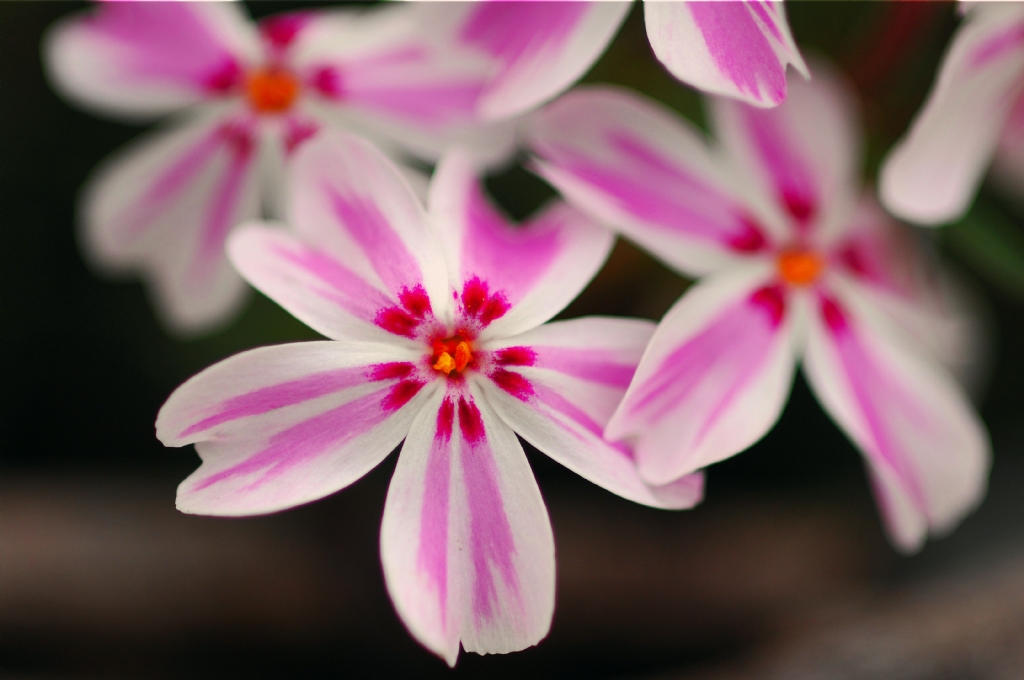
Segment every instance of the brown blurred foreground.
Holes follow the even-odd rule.
[[[908,679],[1024,678],[1024,544],[1004,541],[950,567],[940,556],[893,583],[893,573],[909,562],[893,555],[880,537],[871,508],[832,499],[790,501],[714,499],[690,513],[663,513],[572,487],[546,494],[558,548],[558,605],[551,636],[535,649],[504,658],[463,656],[454,674],[493,677],[557,675],[582,658],[597,665],[581,669],[582,677],[636,675],[635,669],[665,678]],[[270,677],[269,665],[311,658],[343,675],[393,670],[409,675],[448,676],[449,671],[410,641],[385,597],[376,549],[377,529],[389,472],[381,469],[352,488],[316,504],[274,516],[239,521],[183,516],[173,508],[174,482],[156,479],[6,476],[3,483],[0,637],[8,666],[28,677],[38,668],[50,677]],[[246,655],[254,673],[232,661]]]

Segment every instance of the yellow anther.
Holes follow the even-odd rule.
[[[447,352],[443,352],[438,358],[436,362],[432,367],[436,370],[442,371],[447,375],[457,368],[457,361]],[[458,354],[458,349],[456,353]]]
[[[468,342],[463,341],[458,343],[456,348],[454,364],[455,370],[459,372],[463,371],[468,364],[472,360],[472,356]]]
[[[824,268],[824,260],[817,253],[807,250],[788,250],[780,254],[777,261],[778,270],[783,280],[790,284],[797,286],[805,286],[816,281]]]
[[[261,113],[281,113],[291,108],[299,92],[299,82],[293,74],[281,69],[272,67],[253,72],[248,75],[246,82],[246,88],[249,99],[253,107]]]

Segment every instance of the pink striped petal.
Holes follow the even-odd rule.
[[[550,457],[592,482],[630,500],[660,508],[691,508],[703,498],[703,478],[701,474],[689,475],[663,486],[649,486],[640,479],[630,446],[606,442],[601,433],[622,398],[654,329],[654,324],[637,319],[585,318],[548,324],[488,347],[488,354],[480,360],[490,362],[490,379],[480,379],[481,389],[500,417],[517,433]]]
[[[368,142],[351,134],[323,131],[301,146],[292,159],[289,176],[290,220],[294,236],[258,226],[243,230],[230,245],[231,258],[241,275],[317,331],[334,338],[382,340],[382,332],[406,338],[417,337],[417,329],[437,318],[443,322],[451,320],[447,270],[434,233],[427,225],[424,208],[399,170]]]
[[[970,288],[944,267],[935,257],[922,249],[918,234],[911,228],[896,222],[883,211],[871,193],[864,195],[857,211],[841,239],[832,245],[830,285],[839,286],[844,299],[854,307],[869,306],[885,315],[905,332],[918,349],[943,365],[965,385],[975,386],[984,366],[988,339],[980,312],[984,307]]]
[[[91,178],[84,192],[82,243],[90,259],[103,268],[115,271],[138,271],[150,282],[157,306],[167,326],[180,333],[203,332],[226,322],[240,307],[247,289],[224,257],[224,241],[235,223],[258,216],[260,209],[260,180],[258,170],[259,139],[251,127],[223,116],[209,116],[191,119],[185,126],[145,136],[104,163]]]
[[[485,119],[494,120],[519,114],[534,108],[559,94],[584,74],[603,53],[630,9],[629,2],[482,2],[467,5],[458,28],[456,42],[483,52],[496,62],[495,72],[489,81],[479,104],[480,113]]]
[[[917,352],[899,340],[877,315],[853,315],[843,303],[825,296],[818,301],[816,314],[811,315],[804,366],[810,383],[830,415],[865,454],[876,493],[891,539],[902,551],[918,550],[929,533],[947,532],[981,501],[987,484],[990,450],[987,432],[957,384],[939,368],[922,360]]]
[[[311,96],[354,117],[367,126],[383,133],[395,128],[410,127],[434,134],[445,133],[450,127],[475,122],[478,102],[492,65],[481,56],[459,51],[440,44],[431,25],[445,9],[426,4],[401,4],[355,13],[346,10],[306,13],[300,42],[293,51],[291,63],[302,76]]]
[[[644,5],[647,33],[655,54],[677,78],[706,92],[729,96],[759,107],[777,106],[786,98],[786,68],[789,63],[807,78],[807,70],[792,38],[782,1],[758,0],[715,2],[693,2],[648,0]]]
[[[437,300],[446,301],[447,273],[442,255],[428,226],[421,202],[395,165],[371,144],[358,136],[325,130],[297,151],[290,172],[291,221],[294,229],[310,243],[329,252],[372,284],[396,296],[400,290],[421,285]]]
[[[708,278],[695,286],[666,314],[642,359],[626,395],[604,431],[612,441],[625,439],[633,443],[641,476],[651,484],[664,484],[742,451],[761,438],[776,421],[788,395],[795,364],[791,333],[795,295],[768,283],[768,272],[757,268]]]
[[[733,160],[736,170],[753,184],[757,193],[769,200],[774,213],[789,225],[791,238],[794,232],[806,235],[811,229],[828,234],[840,230],[846,223],[858,199],[861,133],[856,113],[858,105],[843,77],[824,64],[815,64],[815,79],[811,83],[792,75],[788,100],[773,110],[757,109],[731,100],[715,100],[712,111],[717,137]]]
[[[244,68],[261,57],[260,43],[254,28],[236,4],[201,2],[114,2],[102,4],[88,13],[72,16],[51,29],[44,42],[44,55],[51,79],[62,94],[88,107],[108,114],[129,117],[151,117],[165,114],[197,102],[237,91],[243,84]]]
[[[429,200],[431,215],[439,226],[457,293],[463,293],[468,282],[481,281],[491,294],[500,296],[505,308],[481,338],[507,336],[538,326],[568,305],[590,281],[604,263],[613,245],[613,234],[563,203],[557,201],[522,225],[515,225],[495,208],[485,196],[474,164],[466,153],[456,150],[444,156],[434,176]]]
[[[179,486],[177,506],[183,513],[239,516],[273,512],[321,498],[354,482],[380,462],[405,437],[418,410],[434,389],[419,377],[416,353],[378,344],[315,342],[259,348],[231,357],[198,374],[176,390],[162,408],[157,420],[157,437],[170,447],[194,442],[203,464]]]
[[[339,340],[392,341],[398,336],[412,339],[421,326],[432,321],[430,298],[421,286],[405,289],[394,296],[367,282],[360,272],[351,268],[332,253],[312,245],[279,226],[248,223],[239,227],[228,243],[228,253],[237,271],[255,287],[311,328],[328,337]],[[409,304],[401,303],[403,295]]]
[[[1000,138],[1000,133],[1024,82],[1024,7],[1018,3],[981,3],[971,9],[954,38],[929,97],[907,134],[894,148],[884,162],[880,175],[881,202],[894,214],[909,221],[930,225],[954,221],[964,214],[971,204]]]
[[[381,534],[381,554],[388,588],[397,610],[412,634],[425,646],[454,666],[461,645],[466,651],[484,654],[517,651],[537,643],[548,632],[554,607],[555,564],[553,539],[546,511],[527,459],[514,433],[495,416],[485,401],[468,392],[435,395],[415,421],[403,448],[387,496]]]
[[[775,237],[733,190],[730,180],[702,134],[677,115],[655,103],[628,91],[604,87],[589,87],[574,90],[534,116],[526,136],[538,157],[537,170],[561,191],[568,200],[606,224],[610,224],[686,274],[698,275],[721,268],[740,257],[766,249]]]

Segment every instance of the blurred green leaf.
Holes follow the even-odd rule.
[[[943,239],[949,248],[995,286],[1016,297],[1024,299],[1024,232],[1013,219],[997,207],[979,200],[964,219],[945,228],[942,233]]]

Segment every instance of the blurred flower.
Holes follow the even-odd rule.
[[[637,475],[630,448],[604,442],[601,430],[622,396],[654,326],[638,319],[588,318],[543,324],[572,300],[602,266],[612,244],[611,234],[560,202],[521,228],[512,227],[483,197],[469,156],[457,150],[443,158],[430,188],[428,214],[392,165],[370,144],[346,133],[324,132],[298,151],[291,168],[292,232],[260,225],[243,226],[228,242],[229,257],[248,281],[331,341],[265,347],[237,355],[192,378],[170,397],[157,418],[157,436],[169,447],[195,443],[204,464],[179,486],[178,507],[184,512],[215,515],[249,515],[271,512],[312,501],[345,487],[367,473],[405,439],[386,502],[380,543],[385,575],[395,606],[415,638],[454,665],[460,647],[482,653],[516,651],[539,641],[549,628],[554,602],[554,547],[546,510],[516,433],[573,471],[626,498],[657,507],[689,508],[702,497],[702,478],[695,474],[661,487],[646,486]]]
[[[707,1],[645,0],[644,9],[648,37],[655,54],[675,77],[706,92],[733,97],[758,107],[774,107],[786,99],[786,68],[789,63],[807,78],[809,73],[790,32],[783,3],[777,0]]]
[[[417,156],[432,161],[455,140],[471,146],[480,158],[494,163],[514,152],[515,120],[501,120],[530,109],[571,84],[602,53],[626,10],[619,4],[565,7],[560,3],[509,8],[514,12],[457,5],[408,5],[364,12],[305,12],[272,17],[254,26],[234,3],[109,3],[61,23],[51,31],[44,49],[52,80],[61,92],[89,109],[126,120],[144,120],[178,113],[169,126],[112,158],[92,179],[84,193],[82,241],[91,260],[105,269],[140,271],[151,282],[157,306],[169,327],[183,334],[205,331],[223,324],[241,307],[247,288],[227,263],[222,246],[233,225],[248,218],[281,213],[283,164],[294,148],[329,123],[364,133],[394,156]]]
[[[958,220],[968,209],[994,155],[996,173],[1004,187],[1019,196],[1024,196],[1024,3],[972,3],[947,52],[935,85],[905,138],[895,146],[884,163],[880,177],[880,199],[893,214],[918,223],[932,225]]]
[[[764,110],[725,100],[714,101],[712,118],[722,149],[710,148],[700,133],[670,112],[625,91],[597,88],[574,92],[537,114],[532,135],[539,171],[576,205],[626,234],[686,275],[703,276],[665,316],[646,351],[627,394],[606,428],[607,437],[634,442],[641,477],[658,485],[738,453],[760,439],[780,416],[798,360],[824,408],[863,452],[892,539],[902,550],[916,550],[930,532],[947,530],[979,502],[985,490],[989,460],[988,435],[962,391],[935,358],[931,338],[948,322],[931,281],[919,277],[914,246],[866,195],[858,198],[857,164],[859,143],[854,104],[837,77],[819,68],[813,85],[791,78],[789,99],[776,110]]]
[[[108,3],[58,24],[48,36],[44,50],[52,81],[64,95],[95,111],[128,120],[144,120],[178,113],[168,128],[141,140],[112,159],[92,178],[83,199],[83,244],[98,265],[116,270],[140,270],[153,286],[157,306],[169,327],[183,333],[208,330],[227,321],[240,306],[247,289],[224,257],[223,242],[235,223],[277,209],[284,159],[297,145],[317,131],[323,122],[342,115],[353,125],[398,141],[432,134],[471,121],[486,65],[433,49],[417,32],[416,11],[400,7],[367,14],[301,13],[270,18],[255,26],[234,3]]]

